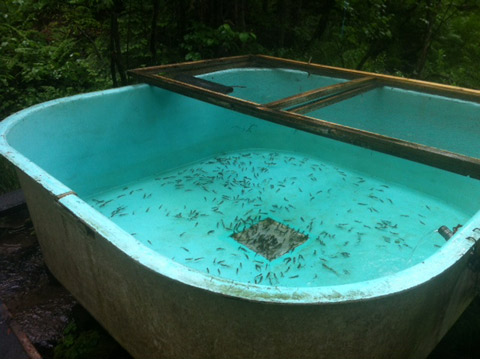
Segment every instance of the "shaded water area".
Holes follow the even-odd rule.
[[[8,307],[14,318],[44,359],[57,358],[106,358],[131,359],[129,354],[125,352],[48,272],[26,210],[0,217],[0,298]],[[429,359],[458,358],[471,359],[480,357],[480,348],[478,344],[480,336],[480,301],[477,297],[429,357]]]

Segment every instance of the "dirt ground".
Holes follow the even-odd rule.
[[[95,321],[76,301],[71,295],[49,272],[46,266],[31,222],[27,210],[23,208],[10,215],[0,217],[0,299],[7,307],[13,317],[44,359],[57,358],[64,356],[71,358],[131,358]],[[96,348],[102,340],[101,356],[95,353]],[[81,348],[77,347],[75,341],[81,341]],[[65,339],[68,335],[68,345],[65,345]],[[73,353],[66,353],[69,349]]]

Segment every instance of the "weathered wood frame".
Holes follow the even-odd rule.
[[[131,70],[128,72],[140,81],[252,116],[283,125],[367,148],[475,178],[480,180],[480,159],[391,137],[329,122],[303,115],[313,110],[351,97],[379,86],[388,86],[480,103],[480,91],[404,78],[302,62],[261,55],[246,55],[242,56],[158,66]],[[173,79],[176,74],[196,75],[228,69],[246,67],[286,68],[299,70],[314,74],[346,79],[346,82],[313,90],[266,104],[254,103]]]

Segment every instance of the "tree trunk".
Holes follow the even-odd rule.
[[[427,14],[426,18],[428,22],[428,26],[426,31],[423,37],[423,44],[418,57],[414,72],[417,78],[421,78],[423,73],[427,58],[428,54],[432,41],[433,29],[436,22],[437,17],[438,7],[441,6],[441,0],[431,0],[426,2],[428,5],[427,10]],[[433,2],[437,2],[434,7]]]
[[[269,1],[267,0],[263,0],[262,3],[262,11],[264,15],[268,15],[267,14],[269,11]]]
[[[216,16],[215,17],[215,22],[213,27],[215,27],[215,28],[223,24],[224,22],[224,4],[223,0],[218,1],[218,0],[214,3],[215,10],[214,8]]]
[[[118,0],[114,1],[114,5],[111,12],[111,27],[110,32],[111,56],[111,63],[112,79],[114,83],[114,87],[118,85],[116,78],[115,71],[115,67],[119,75],[122,85],[126,85],[127,83],[126,73],[123,65],[121,59],[121,55],[120,36],[118,26],[118,13],[121,8],[121,2]]]
[[[110,33],[110,42],[109,40],[110,48],[110,70],[113,86],[114,87],[118,87],[118,83],[117,79],[115,66],[114,47],[114,41],[112,33]]]
[[[291,12],[291,20],[293,24],[297,24],[301,22],[302,20],[301,14],[303,6],[303,1],[301,0],[297,0],[294,5],[294,9]]]
[[[374,51],[374,46],[375,45],[371,44],[368,49],[366,53],[364,55],[360,60],[356,66],[356,70],[361,70],[370,57],[374,54],[375,50]]]
[[[319,10],[320,16],[318,23],[312,36],[309,43],[309,47],[316,40],[321,38],[327,27],[330,15],[332,11],[335,6],[335,0],[326,0],[321,6]]]
[[[280,26],[278,38],[278,46],[280,47],[284,47],[285,43],[285,36],[287,28],[287,17],[288,15],[287,0],[279,0],[277,10]]]
[[[187,29],[187,15],[188,5],[186,1],[187,0],[173,0],[173,1],[175,8],[175,18],[177,22],[177,31],[176,38],[179,39],[183,39],[183,37],[186,33]]]
[[[157,24],[159,12],[160,5],[159,0],[152,0],[153,6],[153,10],[151,27],[150,44],[150,50],[152,59],[151,62],[154,66],[157,62],[157,50],[156,46],[157,40]]]
[[[244,32],[246,31],[245,16],[245,0],[235,0],[235,17],[234,15],[235,20],[235,24],[237,28]]]

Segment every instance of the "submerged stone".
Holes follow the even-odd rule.
[[[246,229],[241,232],[235,233],[232,236],[235,240],[271,261],[281,256],[302,244],[308,239],[308,236],[301,233],[289,227],[270,218],[266,218],[258,223]]]

